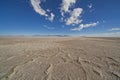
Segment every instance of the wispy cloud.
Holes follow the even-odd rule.
[[[77,24],[81,23],[83,21],[79,19],[80,16],[83,10],[82,8],[76,8],[71,12],[71,16],[66,20],[66,25]]]
[[[107,31],[120,31],[120,28],[112,28]]]
[[[93,6],[91,2],[88,6],[88,7],[90,10]]]
[[[98,22],[93,22],[95,23],[85,24],[80,24],[79,27],[77,27],[70,30],[74,31],[79,31],[85,28],[93,27],[98,25],[100,23]]]
[[[78,7],[78,8],[71,7],[78,1],[76,0],[62,0],[62,1],[61,5],[60,10],[62,16],[61,19],[64,23],[65,22],[66,25],[78,25],[80,26],[72,29],[70,30],[75,31],[77,31],[75,30],[79,31],[83,29],[84,28],[92,27],[97,25],[99,22],[87,24],[82,24],[83,19],[82,21],[81,17],[83,12],[83,8]],[[41,4],[42,0],[31,0],[31,3],[35,11],[36,12],[41,15],[44,16],[45,16],[46,19],[52,22],[54,20],[55,16],[56,15],[52,13],[50,9],[44,10],[41,6]],[[90,9],[93,7],[92,3],[88,5],[88,9],[89,7]],[[48,27],[47,27],[45,28],[52,29]],[[66,13],[68,16],[65,16]]]
[[[50,30],[56,29],[54,27],[50,27],[46,25],[44,25],[44,27]]]
[[[51,15],[48,19],[52,22],[54,19],[55,15],[53,13],[49,14]]]
[[[31,3],[35,11],[39,14],[45,16],[49,16],[45,13],[47,12],[42,8],[41,9],[40,3],[41,5],[41,0],[31,0]]]
[[[74,8],[73,6],[71,10],[71,8],[69,8],[77,2],[77,0],[62,0],[61,8],[61,12],[60,10],[62,16],[61,19],[61,21],[66,23],[66,25],[74,25],[75,26],[79,24],[79,27],[74,28],[70,29],[73,31],[77,31],[75,30],[79,31],[83,29],[84,28],[92,27],[97,25],[99,22],[87,24],[82,24],[82,22],[84,22],[81,18],[83,12],[83,8],[77,7],[79,8]],[[88,6],[89,9],[92,9],[93,5],[91,2]],[[68,16],[67,17],[63,15],[67,13]]]
[[[55,16],[53,13],[49,13],[51,14],[49,16],[46,12],[46,9],[45,11],[40,5],[41,5],[41,0],[31,0],[31,3],[35,11],[36,12],[41,15],[46,17],[48,20],[53,21],[53,20]],[[49,11],[48,10],[50,9],[47,9],[47,11],[48,12],[51,12]]]
[[[48,12],[51,12],[51,10],[49,9],[45,10]]]

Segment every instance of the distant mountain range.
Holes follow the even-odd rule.
[[[18,37],[25,37],[27,36],[30,37],[28,36],[33,37],[72,37],[69,35],[0,35],[1,36],[6,36],[11,37],[9,36]]]

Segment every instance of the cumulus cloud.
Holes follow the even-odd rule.
[[[66,20],[66,25],[77,24],[81,23],[83,21],[79,19],[80,16],[83,10],[82,8],[76,8],[71,12],[71,16]]]
[[[95,23],[85,24],[80,24],[79,27],[77,27],[70,30],[74,31],[79,31],[85,28],[93,27],[98,25],[100,23],[98,22],[93,22]]]
[[[84,28],[93,27],[91,26],[96,26],[99,22],[87,24],[81,24],[82,21],[81,16],[81,15],[83,11],[83,9],[78,7],[79,8],[75,8],[71,9],[71,7],[75,4],[77,0],[62,0],[60,11],[62,16],[61,19],[62,22],[65,22],[66,25],[78,25],[78,24],[81,26],[71,29],[71,30],[75,31],[76,30],[80,31],[81,30]],[[41,4],[42,0],[30,0],[33,7],[36,13],[37,13],[43,16],[48,20],[52,22],[54,20],[55,16],[56,15],[52,13],[50,9],[46,9],[46,10],[41,7]],[[87,6],[91,9],[92,8],[92,4],[90,4]],[[65,16],[66,13],[68,16]]]
[[[66,23],[66,25],[74,25],[78,24],[82,22],[82,19],[80,19],[81,15],[83,11],[83,9],[81,8],[75,8],[71,10],[70,7],[74,5],[75,4],[77,0],[62,0],[61,8],[61,12],[60,10],[62,16],[61,19],[61,21]],[[69,17],[64,16],[65,14],[69,15]]]
[[[49,19],[47,20],[53,21],[53,20],[55,16],[53,13],[49,13],[51,14],[49,16],[43,8],[41,8],[40,3],[41,5],[41,0],[31,0],[31,3],[35,11],[36,12],[41,15],[46,17],[47,18]],[[47,8],[47,12],[50,12],[49,8],[48,10]]]
[[[61,14],[63,17],[64,13],[69,12],[70,12],[69,8],[74,4],[76,3],[76,0],[62,0],[61,9]]]
[[[120,31],[120,28],[112,28],[107,31]]]
[[[52,22],[54,19],[55,15],[53,13],[49,14],[51,15],[48,19]]]

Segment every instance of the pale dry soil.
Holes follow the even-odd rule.
[[[4,38],[0,38],[0,80],[120,80],[120,39],[118,38],[28,38],[22,37],[24,38],[12,37],[13,38],[7,37],[2,37]]]

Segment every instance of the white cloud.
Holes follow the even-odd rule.
[[[112,28],[107,31],[119,31],[120,29],[120,28]]]
[[[92,12],[95,11],[95,8],[93,8],[93,4],[91,3],[88,5],[87,6],[90,10],[88,11]]]
[[[78,24],[82,22],[82,19],[78,19],[80,18],[83,11],[83,9],[81,8],[75,8],[72,10],[69,8],[71,7],[75,4],[77,0],[62,0],[61,8],[61,12],[60,10],[62,16],[61,19],[61,21],[66,23],[66,25],[74,25]],[[70,15],[71,16],[67,18],[64,14]]]
[[[83,21],[79,19],[80,16],[83,10],[82,8],[76,8],[71,12],[71,16],[66,20],[66,25],[77,24],[81,23]]]
[[[106,23],[106,20],[101,21],[104,23]]]
[[[93,27],[98,25],[100,23],[98,22],[94,22],[96,23],[84,24],[80,24],[80,26],[72,29],[70,30],[74,31],[79,31],[85,28]]]
[[[46,25],[44,25],[44,27],[50,30],[56,29],[54,27],[50,27]]]
[[[62,0],[61,9],[61,14],[63,17],[64,13],[69,12],[70,12],[69,8],[74,4],[76,3],[76,0]]]
[[[90,10],[93,6],[91,2],[88,6],[88,7]]]
[[[31,3],[35,11],[36,12],[41,15],[46,17],[48,19],[46,20],[52,21],[53,21],[53,20],[55,16],[52,12],[51,14],[49,9],[48,9],[45,11],[42,7],[41,9],[40,3],[41,5],[41,0],[31,0]],[[50,15],[47,14],[46,11],[50,13]]]
[[[62,17],[61,16],[61,21],[66,23],[66,25],[75,25],[79,24],[80,26],[76,28],[70,29],[74,31],[74,30],[78,30],[79,31],[84,28],[93,27],[91,26],[96,26],[99,22],[87,24],[81,24],[82,20],[83,19],[79,19],[81,18],[81,13],[82,15],[83,9],[81,8],[75,8],[71,10],[70,8],[75,4],[77,0],[62,0],[62,2],[60,10]],[[41,7],[41,2],[44,0],[30,0],[33,7],[36,13],[38,13],[38,14],[43,16],[48,20],[52,22],[54,20],[55,16],[56,15],[52,13],[50,9],[46,9],[46,10]],[[93,7],[92,4],[90,4],[87,6],[91,9]],[[65,16],[64,14],[70,15],[68,16],[70,17]]]
[[[62,28],[66,27],[64,26],[66,25],[62,25]]]
[[[47,19],[50,19],[48,20],[52,22],[54,19],[55,15],[53,13],[49,14],[52,15]]]
[[[39,14],[45,16],[49,16],[47,15],[45,10],[41,8],[40,3],[41,5],[41,0],[31,0],[31,3],[35,11]]]
[[[50,12],[50,9],[45,10],[48,12]]]

